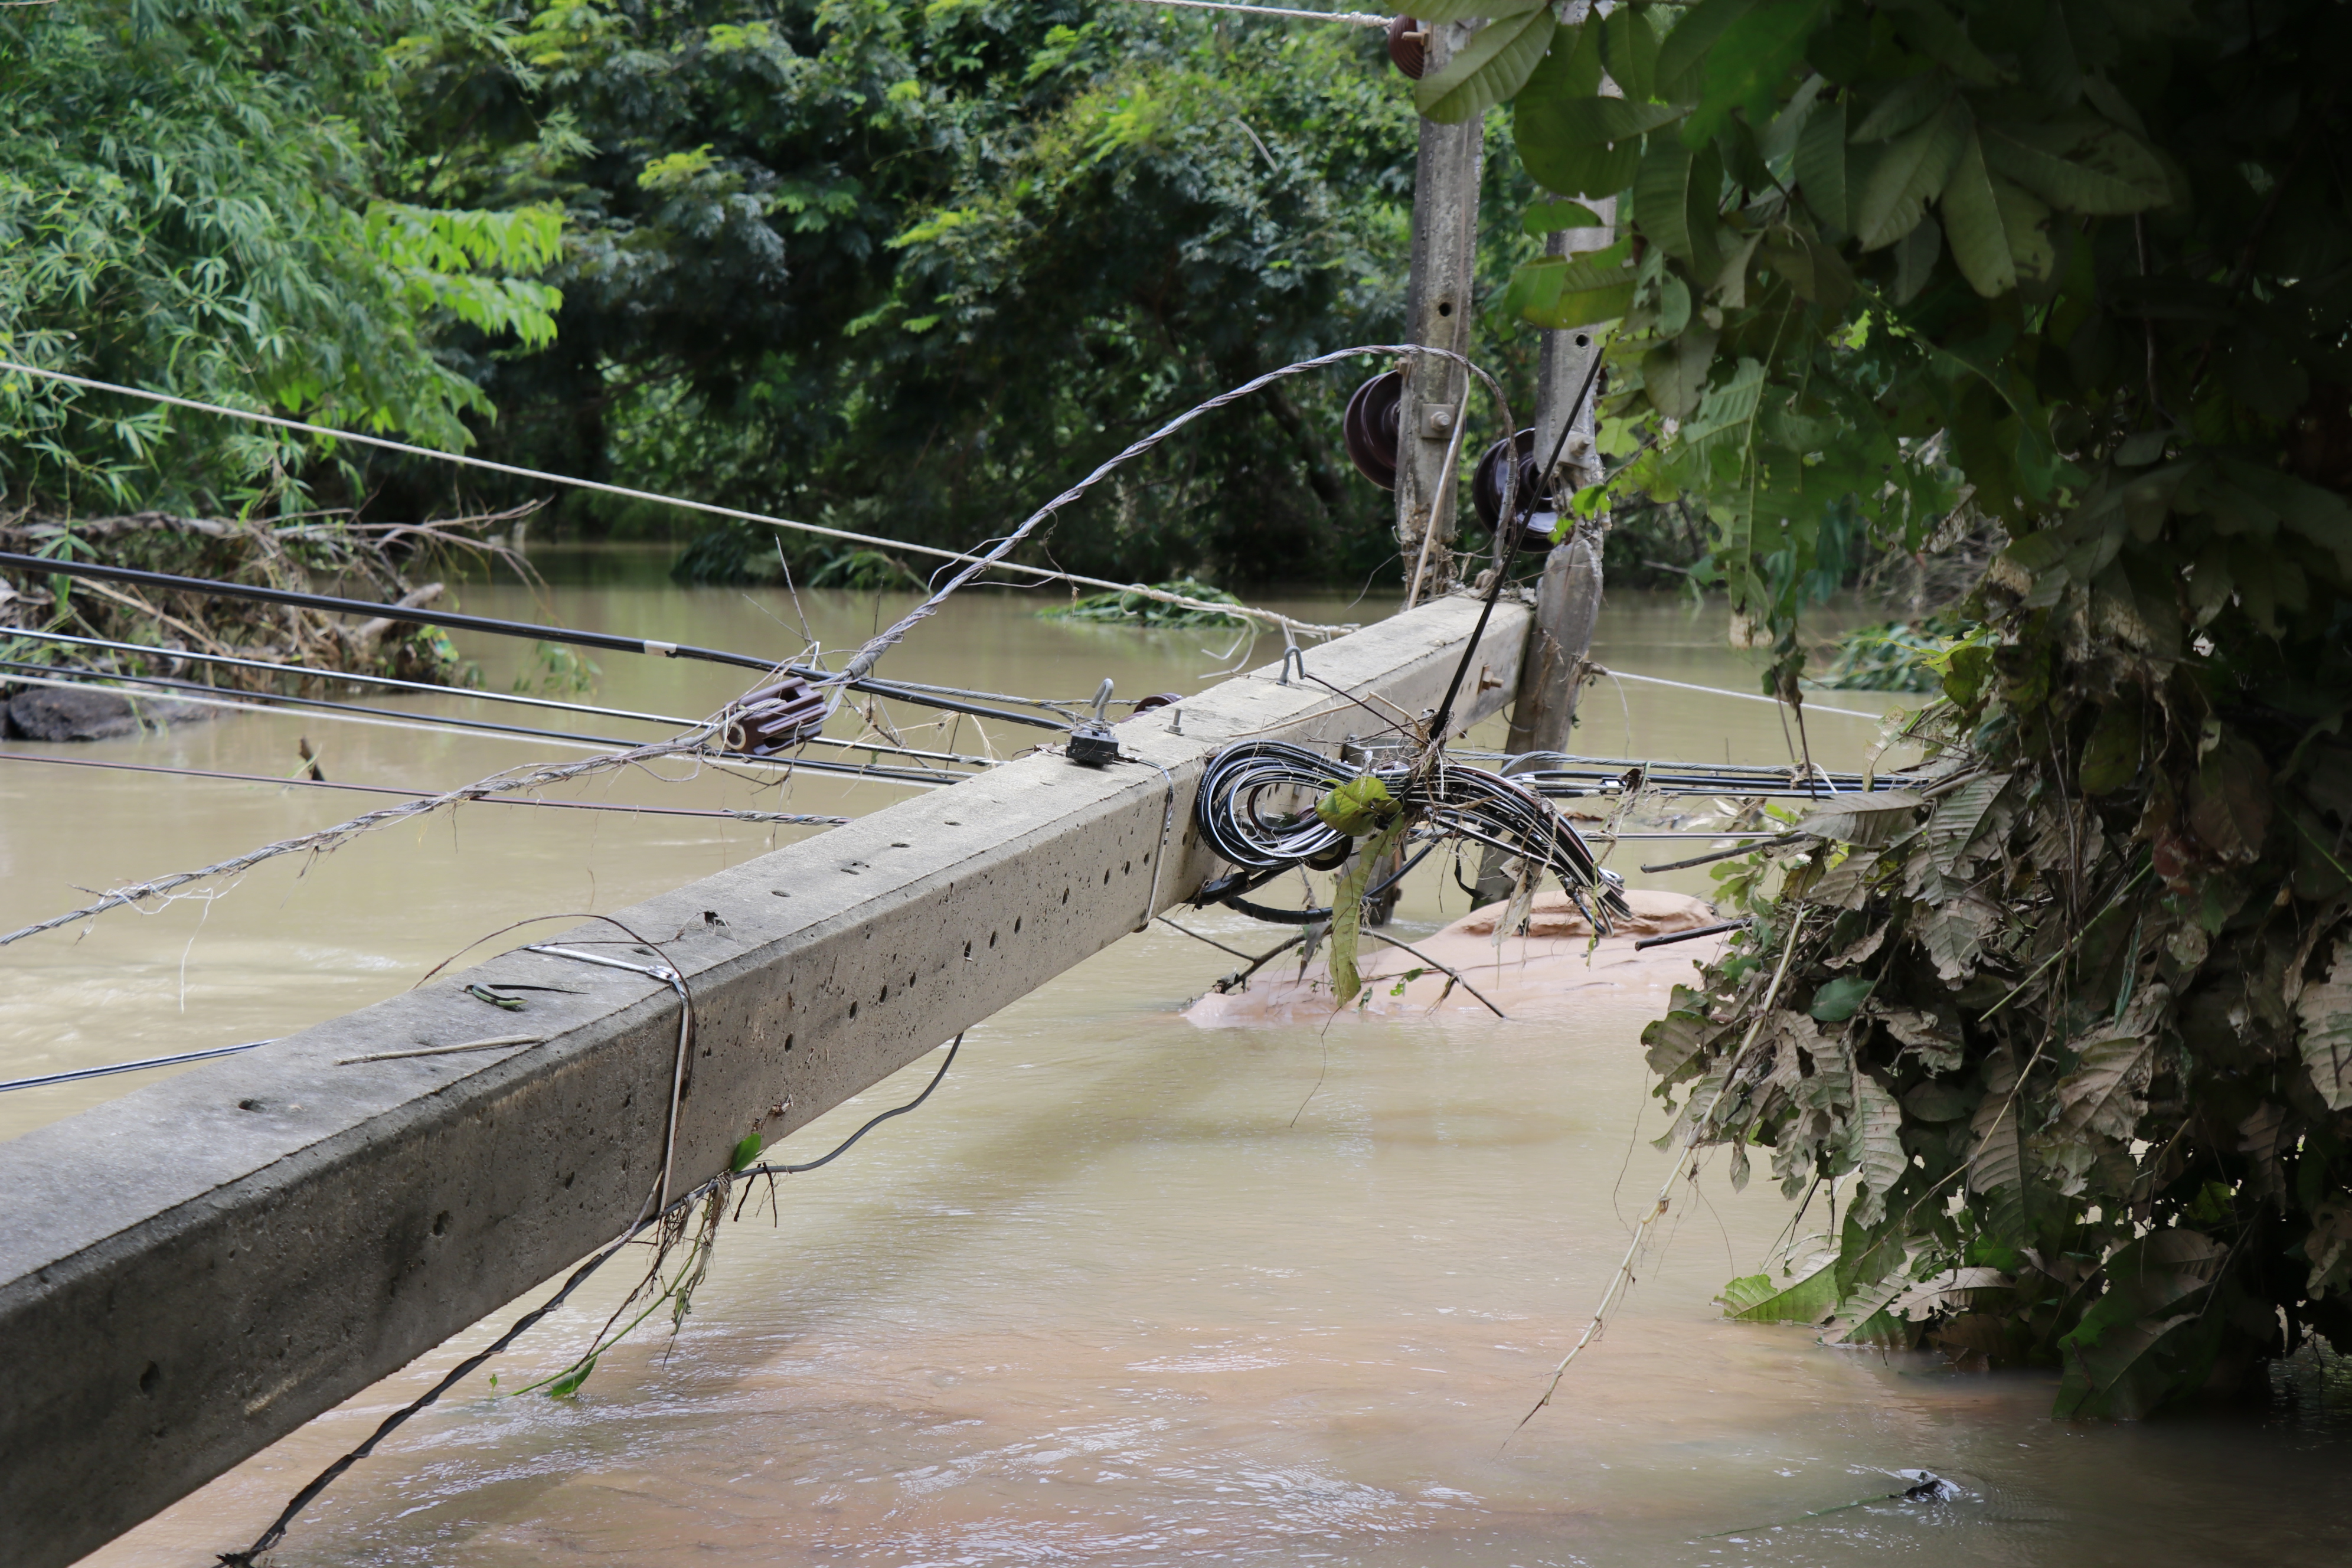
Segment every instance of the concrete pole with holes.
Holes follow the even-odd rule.
[[[1457,125],[1420,121],[1406,328],[1411,342],[1467,354],[1470,349],[1476,220],[1483,159],[1483,116]],[[1475,451],[1456,452],[1456,421],[1462,419],[1469,376],[1458,363],[1417,357],[1407,365],[1400,410],[1395,531],[1405,568],[1408,606],[1438,595],[1452,586],[1455,487],[1448,477],[1449,457],[1458,465],[1475,460]],[[1465,44],[1476,24],[1450,23],[1427,26],[1425,75],[1434,75]]]
[[[1604,584],[1600,539],[1606,527],[1605,514],[1585,524],[1547,555],[1511,713],[1507,752],[1568,751]],[[1534,433],[1537,461],[1549,455],[1567,425],[1568,436],[1548,489],[1559,501],[1603,477],[1596,444],[1595,406],[1599,387],[1578,400],[1603,348],[1596,331],[1582,328],[1545,331],[1541,344]],[[1569,255],[1604,248],[1614,242],[1614,198],[1588,203],[1609,226],[1552,232],[1547,238],[1547,255]],[[1513,885],[1499,852],[1489,849],[1483,855],[1476,891],[1484,901],[1498,901],[1509,897]]]

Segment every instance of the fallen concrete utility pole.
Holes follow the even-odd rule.
[[[662,1170],[680,1005],[660,979],[520,951],[0,1145],[0,1338],[11,1363],[0,1415],[0,1509],[15,1568],[68,1564],[608,1242],[637,1215]],[[633,963],[672,963],[691,991],[698,1028],[677,1123],[673,1194],[719,1172],[748,1131],[780,1139],[1116,941],[1191,892],[1214,868],[1192,831],[1191,803],[1207,753],[1241,736],[1327,742],[1380,727],[1366,707],[1272,666],[1116,727],[1128,760],[1097,771],[1039,754],[873,815],[617,913],[661,955],[623,942],[587,949]],[[1430,604],[1306,654],[1312,675],[1391,712],[1433,710],[1472,632],[1479,606],[1458,596]],[[1459,700],[1463,726],[1495,710],[1516,688],[1528,612],[1507,603],[1495,612]],[[485,1006],[464,987],[501,982],[576,988],[582,995],[534,991],[521,1015]],[[619,931],[602,924],[513,937],[570,946],[614,943]],[[463,1055],[413,1052],[519,1034],[541,1041]]]

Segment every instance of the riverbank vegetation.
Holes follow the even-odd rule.
[[[2335,69],[2352,31],[2339,5],[2087,0],[1884,5],[1847,0],[1631,1],[1579,27],[1536,7],[1436,0],[1441,16],[1508,13],[1423,100],[1470,110],[1512,97],[1518,148],[1538,183],[1567,196],[1623,196],[1631,229],[1612,249],[1520,268],[1513,299],[1529,320],[1563,327],[1616,319],[1614,415],[1648,442],[1627,478],[1652,495],[1704,500],[1712,568],[1773,662],[1767,687],[1797,699],[1808,656],[1796,626],[1807,580],[1866,538],[1910,548],[1951,517],[1980,514],[2003,542],[1931,664],[1942,691],[1910,731],[1942,768],[1935,785],[1826,810],[1725,874],[1723,892],[1753,923],[1646,1037],[1679,1142],[1722,1148],[1738,1183],[1759,1160],[1829,1231],[1817,1253],[1727,1293],[1742,1316],[1826,1322],[1843,1342],[1938,1345],[1972,1363],[2062,1367],[2061,1413],[2128,1415],[2245,1385],[2255,1365],[2315,1337],[2352,1346],[2352,754],[2342,736],[2352,697],[2352,411],[2344,347],[2352,320],[2352,243]]]

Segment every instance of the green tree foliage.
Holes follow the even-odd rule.
[[[481,388],[435,353],[451,328],[530,346],[551,338],[556,290],[532,277],[556,258],[561,216],[550,206],[456,211],[407,200],[394,175],[408,60],[428,37],[463,37],[470,48],[498,48],[498,31],[460,0],[268,8],[225,0],[171,7],[143,0],[78,0],[0,10],[0,355],[50,369],[457,447],[470,439],[460,415],[490,411]],[[0,374],[0,490],[44,510],[233,508],[323,455],[308,444],[214,418]]]
[[[485,437],[502,457],[926,543],[966,543],[1003,526],[1160,421],[1251,375],[1349,342],[1391,340],[1401,321],[1416,127],[1375,35],[1362,29],[1213,17],[1097,0],[791,0],[771,6],[614,3],[556,5],[531,16],[510,58],[451,49],[434,65],[416,158],[431,199],[468,207],[557,201],[568,215],[559,335],[551,349],[478,369],[501,417]],[[1355,478],[1337,447],[1339,406],[1366,368],[1262,394],[1130,470],[1057,529],[1052,558],[1074,568],[1130,577],[1360,575],[1390,552],[1387,498]],[[690,569],[725,576],[777,547],[768,530],[738,530],[699,542]],[[1496,205],[1509,228],[1494,252],[1496,288],[1534,244],[1513,233],[1520,186]],[[667,515],[573,507],[572,526],[668,527]],[[1522,181],[1497,130],[1497,182]]]
[[[1757,923],[1647,1037],[1683,1134],[1729,1146],[1738,1180],[1760,1144],[1791,1197],[1842,1179],[1842,1226],[1809,1290],[1744,1280],[1731,1299],[1750,1315],[1835,1316],[1839,1335],[2064,1366],[2062,1412],[2132,1414],[2216,1387],[2314,1332],[2352,1345],[2351,750],[2342,733],[2352,689],[2352,367],[2346,359],[2352,262],[2337,78],[2352,14],[2319,0],[1629,0],[1577,26],[1513,5],[1511,42],[1420,91],[1443,110],[1511,98],[1518,149],[1537,182],[1566,197],[1621,196],[1630,225],[1612,250],[1521,268],[1512,304],[1547,326],[1614,320],[1615,412],[1654,441],[1628,479],[1702,500],[1713,522],[1711,572],[1778,649],[1770,686],[1795,690],[1795,593],[1851,520],[1908,545],[1957,505],[1996,518],[2011,542],[1966,609],[1972,631],[1943,658],[1943,699],[1916,727],[1943,772],[1934,789],[1832,813],[1726,883]],[[1434,7],[1492,16],[1497,0]]]

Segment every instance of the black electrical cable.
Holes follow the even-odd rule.
[[[169,590],[229,597],[573,646],[717,663],[770,672],[784,671],[815,682],[836,679],[820,668],[694,646],[387,604],[382,604],[83,562],[62,561],[12,552],[0,552],[0,566],[29,573],[126,583]],[[1066,722],[959,701],[890,682],[862,679],[845,682],[853,689],[941,710],[1060,731],[1068,730]]]
[[[797,1173],[817,1169],[837,1158],[881,1122],[919,1108],[942,1081],[960,1049],[963,1035],[960,1033],[949,1045],[948,1054],[932,1079],[916,1099],[903,1105],[884,1111],[870,1119],[831,1152],[815,1161],[793,1164],[752,1166],[738,1173],[739,1178],[767,1174]]]
[[[561,731],[488,721],[425,714],[279,693],[233,690],[171,677],[118,674],[14,659],[0,659],[0,668],[45,676],[81,686],[102,680],[197,694],[209,699],[250,702],[256,706],[283,706],[395,720],[407,724],[426,724],[536,739],[550,739],[623,749],[636,743],[583,732]]]
[[[1472,839],[1530,859],[1547,870],[1605,928],[1610,915],[1630,915],[1618,879],[1604,870],[1571,824],[1538,795],[1510,779],[1444,761],[1442,754],[1419,763],[1370,770],[1394,803],[1422,828],[1450,837]],[[1196,798],[1195,816],[1204,841],[1229,864],[1253,871],[1290,867],[1328,854],[1349,838],[1313,812],[1268,810],[1261,802],[1319,796],[1354,776],[1349,768],[1308,749],[1284,742],[1255,742],[1228,746],[1208,759]]]
[[[1518,470],[1515,462],[1507,466],[1507,485],[1503,516],[1497,526],[1509,531],[1508,545],[1482,605],[1478,620],[1428,731],[1433,744],[1444,745],[1454,704],[1471,662],[1475,658],[1493,609],[1526,536],[1521,525],[1519,499],[1515,495]],[[1588,374],[1562,424],[1560,435],[1544,468],[1538,475],[1539,482],[1549,476],[1601,368],[1603,356],[1596,353]],[[1529,497],[1528,510],[1531,510],[1536,498]]]
[[[79,686],[103,681],[154,687],[216,699],[247,701],[255,706],[290,705],[309,710],[385,719],[405,724],[428,724],[470,731],[627,749],[637,742],[578,732],[554,731],[453,717],[425,715],[336,701],[274,693],[234,691],[166,677],[118,675],[0,658],[0,668],[35,672]],[[769,756],[747,759],[782,767],[848,776],[932,784],[974,776],[971,773],[914,770],[833,763],[803,757]],[[731,758],[737,754],[721,752],[713,754]]]
[[[1264,922],[1288,925],[1307,925],[1332,917],[1335,909],[1329,907],[1292,910],[1258,904],[1241,896],[1257,884],[1213,894],[1213,884],[1204,887],[1197,903],[1216,902]],[[1371,903],[1391,889],[1440,846],[1434,839],[1400,867],[1395,873],[1366,889],[1362,901]],[[1268,876],[1278,875],[1280,868]]]

